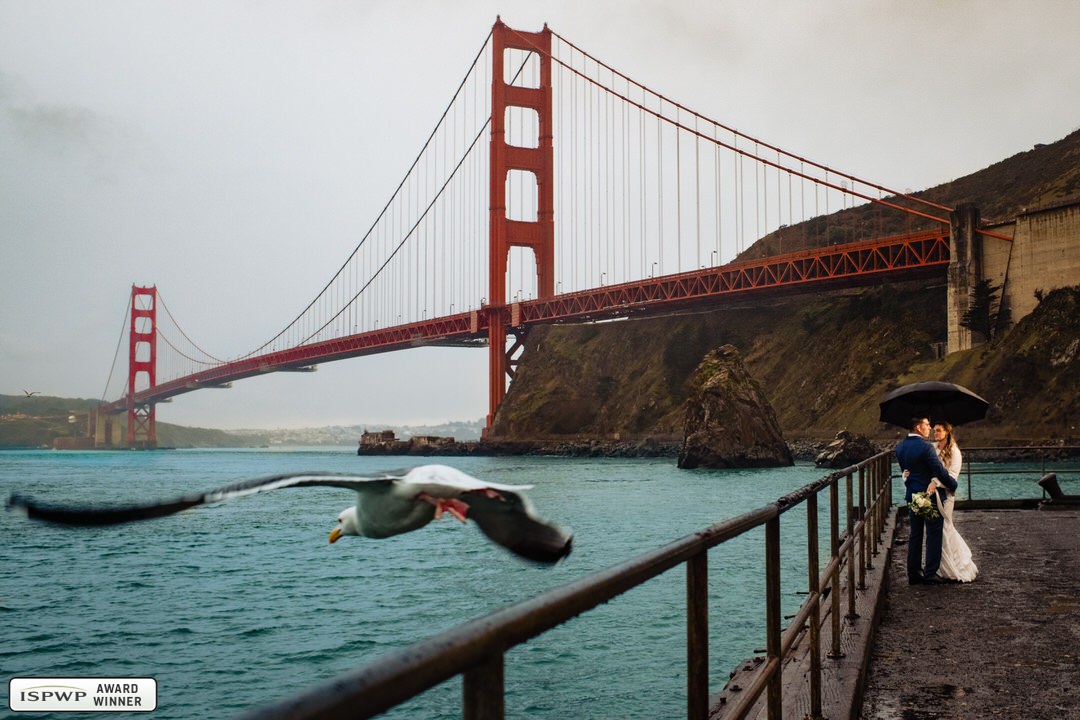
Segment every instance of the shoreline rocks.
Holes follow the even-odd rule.
[[[851,466],[876,455],[880,450],[864,435],[851,433],[845,429],[838,432],[833,441],[829,443],[814,457],[816,467],[837,469]]]
[[[645,457],[676,457],[679,451],[680,443],[676,441],[664,441],[647,438],[639,441],[608,441],[577,439],[573,440],[498,441],[460,441],[437,447],[414,447],[404,451],[392,449],[366,449],[358,454],[366,456],[415,456],[419,457],[440,456],[509,456],[550,455],[570,457],[615,457],[622,458]]]
[[[445,447],[405,452],[388,451],[362,452],[364,456],[432,457],[437,456],[542,456],[631,458],[640,457],[678,457],[682,443],[675,440],[660,440],[649,438],[637,441],[607,441],[576,438],[572,440],[488,441],[457,441]],[[1016,462],[1028,460],[1033,456],[1049,459],[1062,460],[1080,456],[1080,452],[1073,446],[1037,450],[1027,445],[997,448],[993,451],[977,451],[977,461]],[[788,448],[794,460],[812,462],[831,441],[799,437],[788,442]],[[875,442],[875,452],[891,450],[895,445],[895,441]]]

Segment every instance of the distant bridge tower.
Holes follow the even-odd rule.
[[[156,286],[140,287],[132,285],[129,342],[129,355],[127,443],[129,447],[156,448],[155,405],[151,402],[139,403],[135,401],[136,389],[140,374],[145,373],[148,389],[156,386],[156,313],[157,299]]]
[[[489,411],[486,427],[491,427],[495,414],[505,395],[507,376],[512,377],[511,356],[519,344],[507,352],[505,339],[515,322],[506,306],[508,258],[511,247],[529,248],[534,252],[539,299],[554,296],[554,244],[553,141],[551,52],[551,33],[546,24],[541,32],[533,33],[511,30],[498,18],[493,28],[492,95],[490,155],[489,296]],[[537,196],[536,221],[511,220],[507,216],[506,186],[511,169],[531,173],[536,178]],[[505,53],[509,48],[537,54],[541,76],[538,87],[527,87],[505,82]],[[538,137],[534,146],[517,146],[506,143],[506,117],[508,108],[522,108],[534,111],[538,117]]]

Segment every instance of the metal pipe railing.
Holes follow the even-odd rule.
[[[1007,466],[1019,461],[1018,455],[1037,454],[1033,459],[1040,463],[1039,478],[1047,473],[1047,463],[1050,453],[1063,453],[1074,458],[1080,453],[1080,446],[1068,445],[1035,445],[1033,446],[999,447],[968,447],[962,448],[964,464],[963,473],[966,479],[967,499],[973,499],[972,475],[1017,475],[1016,469]],[[1002,467],[973,469],[972,465],[980,462],[979,456],[994,458],[1006,453],[1010,461],[1002,463]],[[1080,473],[1080,466],[1070,468],[1059,468],[1055,470],[1060,477]]]
[[[506,651],[616,597],[680,564],[686,564],[687,621],[687,718],[703,720],[709,715],[707,550],[764,525],[766,593],[766,657],[724,717],[744,717],[765,692],[769,720],[779,720],[782,715],[782,668],[787,655],[810,623],[812,717],[821,717],[821,673],[820,600],[829,591],[832,603],[831,659],[840,657],[840,568],[848,565],[848,619],[856,617],[854,579],[857,545],[860,585],[864,579],[865,543],[879,543],[891,501],[891,452],[885,452],[803,487],[763,507],[719,523],[650,552],[448,630],[286,700],[249,711],[242,718],[305,720],[373,717],[457,675],[463,675],[463,717],[467,720],[501,720],[505,713],[504,675]],[[805,501],[807,508],[808,595],[785,631],[781,626],[780,516]],[[830,508],[830,558],[825,570],[819,569],[818,494],[828,489]],[[839,478],[846,478],[846,533],[839,535]],[[860,473],[858,518],[855,513],[851,476]],[[864,506],[863,481],[870,477],[869,504]]]
[[[851,562],[855,545],[862,545],[870,529],[879,534],[872,539],[875,544],[881,543],[880,533],[885,529],[892,494],[891,471],[891,453],[886,452],[857,465],[837,472],[778,500],[783,511],[804,500],[807,504],[808,542],[808,575],[815,573],[819,564],[817,560],[817,493],[829,487],[831,507],[838,507],[838,486],[840,477],[848,477],[858,470],[865,469],[870,479],[870,502],[862,517],[876,517],[872,523],[862,519],[850,523],[851,531],[841,538],[838,532],[838,516],[834,509],[830,521],[830,561],[821,574],[827,578],[823,581],[811,582],[807,597],[783,634],[779,651],[776,657],[766,649],[766,662],[756,669],[748,682],[744,682],[738,701],[725,709],[722,718],[744,718],[752,711],[765,689],[772,689],[771,681],[780,682],[779,672],[798,636],[804,632],[806,624],[810,623],[810,696],[811,710],[807,717],[822,718],[821,675],[824,669],[820,658],[822,645],[820,635],[820,599],[828,590],[832,599],[832,652],[828,653],[831,660],[845,657],[840,648],[841,637],[839,572],[842,566]],[[767,716],[772,720],[783,717],[771,696],[766,704]],[[852,603],[849,607],[848,620],[858,618]]]

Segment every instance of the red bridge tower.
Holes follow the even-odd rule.
[[[132,285],[129,342],[129,371],[127,395],[128,410],[127,441],[129,447],[154,448],[156,444],[155,407],[153,402],[136,403],[135,398],[137,381],[141,373],[146,373],[148,388],[156,386],[156,286],[140,287]]]
[[[492,95],[490,157],[489,294],[489,412],[486,425],[490,429],[497,410],[505,395],[507,378],[513,376],[511,356],[520,346],[522,334],[515,330],[511,309],[507,307],[506,277],[510,247],[531,248],[535,257],[538,298],[551,298],[554,294],[554,234],[551,43],[551,33],[546,24],[541,32],[533,33],[512,30],[498,19],[493,28]],[[529,172],[535,176],[537,189],[536,221],[511,220],[507,217],[506,186],[510,170]],[[506,141],[506,112],[508,108],[525,108],[535,111],[538,117],[537,147],[510,146]],[[541,77],[537,88],[507,83],[505,75],[505,53],[509,48],[537,54]],[[505,344],[508,332],[513,332],[519,341],[508,351]]]

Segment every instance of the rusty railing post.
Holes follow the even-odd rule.
[[[840,603],[839,548],[839,494],[838,479],[834,478],[829,484],[830,500],[830,562],[833,568],[831,575],[830,587],[831,609],[831,622],[832,636],[830,658],[840,658],[845,656],[841,651]]]
[[[688,720],[705,720],[708,715],[709,687],[708,680],[708,605],[707,582],[707,551],[702,551],[686,561],[687,603],[687,716]]]
[[[849,472],[846,476],[846,518],[848,543],[847,558],[847,579],[848,611],[846,616],[849,621],[859,617],[855,610],[855,553],[856,539],[854,533],[855,524],[854,511],[853,480],[853,473]]]
[[[821,717],[821,669],[820,604],[820,564],[819,553],[817,492],[807,496],[807,541],[809,602],[811,602],[809,638],[810,636],[810,693],[811,707],[810,718],[816,719]]]
[[[463,672],[463,720],[503,720],[505,712],[504,687],[504,654],[499,654],[487,657],[486,661]]]
[[[858,587],[861,591],[866,589],[866,570],[868,566],[869,547],[871,534],[870,529],[872,524],[869,520],[866,503],[866,490],[867,480],[866,465],[859,467],[858,496],[858,516],[862,527],[859,544],[859,562]]]
[[[881,533],[881,528],[886,526],[882,523],[881,508],[881,462],[879,458],[869,465],[869,474],[868,478],[870,510],[870,515],[874,520],[874,531],[870,536],[870,556],[865,567],[874,568],[874,560],[877,556],[878,537]]]
[[[783,677],[781,651],[780,556],[780,521],[778,514],[765,522],[766,556],[766,611],[767,633],[766,640],[767,662],[775,668],[768,681],[767,704],[769,720],[782,720],[782,683]]]

